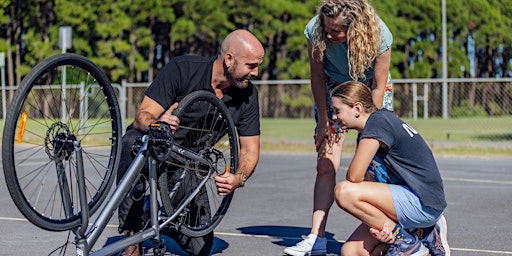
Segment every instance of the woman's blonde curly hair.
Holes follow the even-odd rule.
[[[334,18],[341,16],[347,29],[347,39],[349,67],[349,71],[350,75],[353,80],[358,80],[358,78],[366,79],[364,71],[371,67],[372,63],[378,55],[380,43],[380,27],[378,23],[378,16],[375,10],[367,0],[323,0],[320,5],[317,11],[318,16],[312,36],[311,41],[314,47],[312,51],[319,51],[320,60],[323,60],[324,54],[327,47],[327,36],[324,30],[325,26],[324,17]]]

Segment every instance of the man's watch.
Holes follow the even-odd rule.
[[[246,174],[242,172],[237,172],[237,174],[241,176],[242,181],[240,185],[240,187],[244,187],[246,182],[247,178]]]

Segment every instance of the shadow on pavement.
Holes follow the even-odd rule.
[[[301,236],[309,234],[310,228],[302,227],[278,226],[254,226],[250,227],[237,228],[242,234],[253,235],[260,235],[267,236],[280,240],[271,242],[284,248],[294,245],[301,240]],[[162,237],[165,241],[166,251],[166,255],[187,255],[174,240],[162,234]],[[327,255],[339,255],[342,244],[334,239],[334,234],[326,232],[326,236],[328,240],[327,247]],[[222,239],[214,236],[214,242],[211,254],[222,254],[223,251],[229,247],[228,243]],[[147,240],[141,244],[145,254],[152,250],[153,245],[151,240]],[[107,238],[105,245],[107,245],[117,241],[124,237],[120,235]]]
[[[254,226],[252,227],[248,227],[238,228],[243,234],[254,235],[263,235],[273,237],[281,240],[272,242],[277,245],[282,246],[284,251],[285,247],[293,246],[302,239],[302,236],[306,236],[310,231],[310,227],[301,227],[279,226]],[[333,238],[334,234],[326,232],[326,236],[328,240],[327,247],[327,255],[338,255],[341,250],[341,246],[344,244],[337,241]]]
[[[165,240],[166,254],[164,255],[188,255],[175,241],[167,236],[163,235],[160,237]],[[229,244],[223,240],[216,237],[214,239],[214,244],[212,249],[211,254],[222,253],[222,251],[228,248]],[[149,239],[142,243],[142,246],[144,254],[151,254],[150,252],[152,251],[153,245],[152,241]],[[123,234],[118,236],[108,237],[103,247],[108,245],[124,238]]]

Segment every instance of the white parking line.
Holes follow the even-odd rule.
[[[492,180],[474,179],[456,178],[443,177],[442,179],[448,181],[458,181],[467,182],[480,183],[499,184],[508,185],[512,185],[512,181],[506,181]]]
[[[236,233],[220,232],[215,232],[215,235],[222,236],[244,237],[253,238],[274,239],[280,239],[299,240],[302,238],[298,237],[276,237],[265,235],[256,235]],[[451,247],[451,251],[472,252],[477,252],[482,253],[493,254],[512,255],[512,251],[503,251],[489,250],[481,249],[461,248],[457,248]],[[15,221],[28,222],[28,220],[23,218],[4,217],[0,217],[0,220],[11,221]],[[332,242],[344,243],[346,240],[328,239]],[[117,225],[112,224],[108,224],[107,227],[112,228],[117,228]]]
[[[219,232],[215,232],[215,235],[224,236],[246,237],[251,238],[277,239],[298,240],[302,239],[299,237],[276,237],[265,235],[253,235],[247,234],[233,233]],[[505,251],[487,250],[481,249],[459,248],[455,248],[451,247],[452,252],[453,251],[470,252],[477,252],[482,253],[495,254],[512,255],[512,251]],[[346,240],[329,239],[328,241],[342,243],[346,242],[344,241]]]
[[[20,218],[6,217],[0,217],[0,220],[17,221],[28,222],[28,220],[24,218]],[[107,226],[105,227],[112,228],[116,228],[117,230],[117,225],[111,224],[107,224]],[[89,224],[90,227],[93,224]]]

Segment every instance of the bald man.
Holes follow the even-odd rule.
[[[240,150],[239,164],[235,175],[228,172],[215,177],[218,193],[222,195],[230,194],[237,188],[242,187],[253,172],[259,159],[260,143],[260,127],[258,97],[258,93],[255,86],[251,82],[252,78],[258,76],[258,67],[263,62],[264,52],[262,44],[253,34],[245,30],[237,30],[230,33],[221,44],[220,54],[215,58],[209,58],[197,56],[182,56],[173,58],[159,73],[152,84],[148,88],[137,112],[134,122],[128,127],[123,139],[121,162],[117,175],[118,183],[130,164],[133,157],[131,148],[135,140],[149,125],[158,121],[163,121],[175,127],[179,124],[180,120],[172,114],[184,97],[194,91],[203,90],[211,91],[226,104],[233,118],[239,136]],[[124,199],[119,208],[119,232],[129,235],[142,229],[142,216],[144,200],[139,200],[133,196],[129,196]],[[191,255],[209,255],[213,244],[213,232],[203,237],[197,238],[191,238],[181,234],[173,232],[170,236],[185,250]],[[134,245],[124,250],[123,255],[139,255],[141,249],[139,245]],[[144,191],[146,183],[142,180],[135,190]]]

